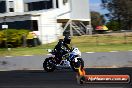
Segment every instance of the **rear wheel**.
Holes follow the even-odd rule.
[[[75,57],[70,63],[71,67],[73,70],[73,71],[78,72],[79,67],[83,68],[84,67],[84,63],[83,59],[79,57]]]
[[[49,72],[53,72],[55,69],[55,62],[53,61],[53,57],[48,57],[50,58],[46,58],[43,64],[43,67],[45,71]]]

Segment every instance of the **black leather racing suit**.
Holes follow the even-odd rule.
[[[55,56],[58,63],[60,63],[61,59],[62,61],[62,56],[71,51],[71,50],[66,43],[63,42],[63,40],[59,40],[58,44],[56,45],[54,49],[55,53]]]

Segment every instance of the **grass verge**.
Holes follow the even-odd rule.
[[[80,36],[76,37],[73,37],[72,40],[72,44],[70,44],[79,48],[81,52],[101,52],[116,51],[125,51],[132,50],[132,42],[131,38],[129,39],[125,38],[122,36],[113,36],[115,37],[111,36]],[[48,54],[47,49],[53,49],[56,44],[56,41],[55,43],[47,44],[35,47],[25,48],[21,47],[17,48],[13,48],[10,50],[4,49],[0,49],[0,56],[16,56],[31,55],[41,55]]]

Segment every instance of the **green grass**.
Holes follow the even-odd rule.
[[[77,45],[77,47],[79,47],[82,52],[103,52],[116,51],[125,51],[132,50],[132,44],[113,44],[109,45],[101,44],[97,45],[85,44],[80,44],[82,45]]]
[[[72,37],[72,44],[70,44],[79,48],[81,52],[101,52],[116,51],[125,51],[132,50],[132,37],[125,38],[122,36],[105,36],[100,35],[98,36],[80,36]],[[21,47],[17,48],[13,48],[9,51],[6,49],[0,49],[0,56],[15,56],[30,55],[41,55],[48,54],[47,49],[53,49],[56,44],[56,42],[54,43],[48,44],[35,47],[27,48],[27,47],[25,48]]]
[[[100,35],[96,36],[87,36],[73,37],[72,39],[72,43],[76,45],[76,47],[77,47],[83,52],[101,52],[116,51],[125,51],[132,50],[132,37],[130,38],[131,37],[124,38],[124,36],[117,36],[103,35]]]
[[[51,48],[52,50],[53,48],[55,44],[56,43],[51,43],[53,44],[48,44],[35,47],[31,47],[27,48],[29,47],[24,48],[24,47],[15,48],[11,48],[11,50],[5,49],[0,49],[0,56],[16,56],[29,55],[37,55],[48,54],[47,49]]]

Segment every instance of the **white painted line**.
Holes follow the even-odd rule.
[[[96,53],[94,52],[85,52],[88,53]]]
[[[109,51],[112,52],[120,52],[118,51]]]
[[[22,55],[25,56],[34,56],[32,55]]]
[[[12,56],[4,56],[7,57],[14,57]]]
[[[131,51],[132,51],[132,50],[128,50]]]
[[[84,68],[121,68],[118,66],[114,65],[112,66],[92,66],[88,67],[90,66],[87,67],[87,66]]]

